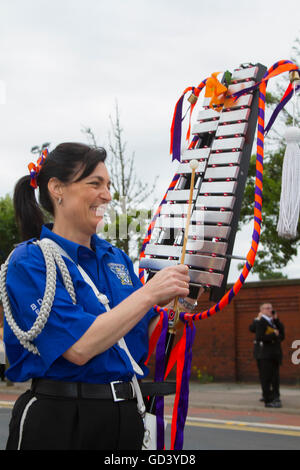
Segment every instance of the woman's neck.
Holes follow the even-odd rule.
[[[60,236],[83,246],[85,246],[90,249],[91,249],[91,236],[86,234],[86,233],[75,230],[66,225],[67,224],[62,225],[55,223],[54,223],[52,228],[52,232]]]

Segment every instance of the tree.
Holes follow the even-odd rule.
[[[15,245],[21,242],[21,237],[19,232],[19,228],[16,222],[13,203],[11,196],[7,194],[6,196],[0,199],[0,265],[5,262],[6,258],[13,249]],[[31,148],[31,154],[40,154],[42,150],[49,147],[50,143],[47,142],[42,144],[41,146],[36,145]],[[42,209],[45,216],[46,216],[47,220],[51,221],[52,217]]]
[[[262,225],[260,244],[252,271],[254,273],[258,273],[261,280],[266,279],[276,279],[285,277],[280,271],[297,253],[297,247],[299,244],[299,237],[293,241],[281,238],[277,234],[277,229],[276,229],[279,212],[279,205],[281,186],[281,173],[284,150],[280,147],[277,152],[274,152],[271,156],[267,156],[264,165],[263,190]],[[251,159],[246,187],[243,200],[241,214],[241,223],[248,223],[253,220],[253,209],[255,177],[256,170],[255,165],[256,156],[254,155]]]
[[[300,236],[293,240],[284,239],[279,237],[276,230],[279,213],[279,205],[281,190],[281,177],[283,160],[286,146],[283,136],[282,129],[293,124],[293,118],[292,114],[286,106],[280,114],[266,141],[264,163],[263,190],[262,223],[262,227],[260,241],[260,245],[252,272],[258,273],[261,280],[268,279],[275,279],[287,277],[282,274],[281,270],[297,255],[297,251],[299,244]],[[240,225],[249,222],[253,220],[254,190],[256,169],[255,168],[255,161],[256,157],[254,154],[251,159],[246,187],[243,200],[241,214]],[[281,98],[287,86],[288,79],[285,77],[280,80],[274,93],[268,92],[266,97],[267,107],[271,109],[277,105]],[[294,63],[299,63],[300,53],[300,42],[297,38],[293,49],[294,55],[292,59]],[[300,223],[298,226],[298,233],[300,233]]]
[[[14,210],[12,198],[8,195],[0,199],[0,264],[4,263],[7,257],[13,249],[15,244],[19,243],[21,241],[18,230],[14,214]]]
[[[121,125],[118,104],[116,102],[114,118],[110,116],[110,131],[108,137],[108,152],[109,156],[107,164],[111,179],[112,201],[106,216],[107,222],[104,228],[103,233],[106,239],[113,241],[115,245],[123,250],[131,257],[133,261],[137,260],[140,249],[144,236],[143,236],[150,220],[152,211],[145,207],[149,198],[153,195],[156,186],[157,176],[150,186],[138,177],[135,170],[135,155],[134,151],[129,157],[127,154],[127,144],[123,139],[123,129]],[[81,130],[86,134],[90,144],[96,147],[98,146],[94,132],[91,128],[86,127]],[[155,201],[150,204],[153,205]]]

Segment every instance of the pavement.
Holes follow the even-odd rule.
[[[282,408],[265,408],[263,403],[260,401],[261,395],[260,384],[238,383],[217,383],[201,384],[194,382],[190,382],[189,399],[189,405],[187,423],[200,423],[214,426],[227,424],[243,426],[250,426],[252,422],[256,427],[263,426],[265,430],[269,427],[273,429],[284,430],[284,429],[296,432],[300,437],[300,386],[285,385],[281,385],[280,390],[281,394]],[[19,395],[29,388],[31,382],[19,383],[0,382],[0,407],[6,407],[11,408]],[[165,399],[165,413],[167,418],[171,419],[172,412],[174,401],[174,396],[167,396]]]
[[[271,427],[279,430],[284,428],[295,431],[300,437],[300,386],[280,386],[282,408],[266,408],[260,400],[261,396],[261,389],[259,384],[239,383],[219,383],[201,384],[190,381],[189,400],[189,405],[187,423],[191,422],[218,424],[233,424],[249,426],[255,423],[256,428],[262,425],[265,429]],[[165,413],[171,417],[174,400],[172,397],[165,397]]]

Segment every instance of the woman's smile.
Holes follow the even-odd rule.
[[[63,187],[62,202],[58,209],[54,226],[53,231],[78,243],[88,246],[90,245],[90,237],[96,230],[103,218],[108,205],[111,200],[110,187],[110,178],[104,163],[100,162],[92,173],[87,177],[77,182],[72,183]]]

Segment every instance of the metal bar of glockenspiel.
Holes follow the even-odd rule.
[[[235,259],[240,260],[247,261],[247,258],[239,256],[227,254],[223,255],[223,256],[230,259]]]

